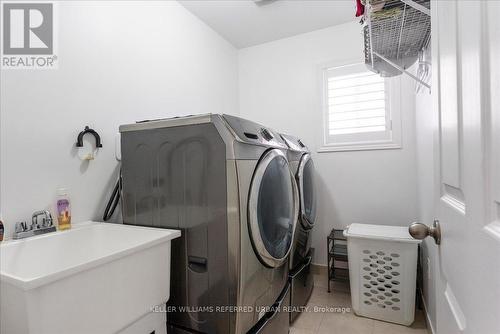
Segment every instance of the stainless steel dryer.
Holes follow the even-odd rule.
[[[123,222],[128,224],[181,229],[183,236],[172,243],[171,283],[165,282],[171,289],[168,315],[168,333],[289,333],[289,315],[276,307],[289,305],[288,258],[293,243],[298,211],[298,192],[288,165],[285,143],[277,133],[256,123],[228,115],[202,115],[144,122],[120,126],[122,146]]]
[[[316,213],[316,204],[314,182],[314,165],[309,151],[299,138],[288,135],[281,135],[288,147],[287,155],[289,160],[289,164],[292,172],[295,176],[299,191],[300,205],[299,222],[297,225],[291,253],[289,261],[289,265],[291,284],[290,303],[292,312],[290,312],[290,322],[293,322],[300,313],[301,308],[305,306],[312,292],[314,283],[311,271],[311,262],[314,255],[314,250],[311,246],[311,233],[314,225]]]

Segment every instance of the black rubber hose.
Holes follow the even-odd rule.
[[[106,206],[103,216],[103,221],[108,221],[113,215],[120,201],[121,191],[121,174],[120,174],[111,196]]]

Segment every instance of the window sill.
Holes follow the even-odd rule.
[[[385,142],[383,143],[363,143],[355,144],[351,143],[331,145],[325,145],[321,147],[316,151],[319,153],[337,152],[348,151],[355,151],[378,150],[401,149],[402,147],[401,143],[389,142]]]

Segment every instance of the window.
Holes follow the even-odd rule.
[[[333,67],[322,67],[323,102],[323,143],[319,151],[332,151],[378,149],[400,148],[401,130],[399,112],[399,78],[384,78],[368,70],[365,65],[360,63]]]

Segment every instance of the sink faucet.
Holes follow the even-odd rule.
[[[47,233],[56,231],[56,228],[53,224],[53,220],[51,215],[48,210],[41,210],[33,213],[31,225],[28,226],[26,222],[20,222],[16,223],[15,228],[15,232],[12,239],[20,239]],[[42,217],[40,225],[38,217]]]

